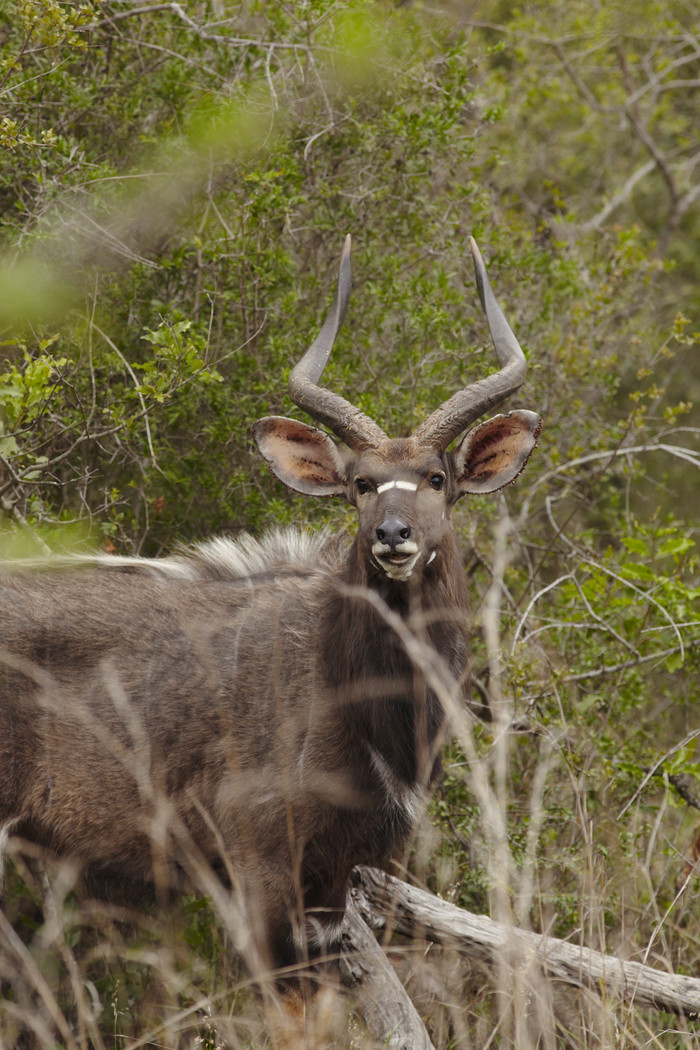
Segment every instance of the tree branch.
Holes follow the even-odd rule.
[[[341,983],[352,993],[371,1036],[386,1050],[435,1050],[418,1013],[378,943],[362,917],[354,901],[350,896],[343,924],[343,954],[340,960]]]
[[[635,962],[627,961],[554,938],[496,923],[488,917],[475,915],[375,869],[359,867],[353,871],[352,898],[365,921],[375,929],[389,924],[398,932],[412,936],[419,933],[428,940],[451,945],[490,967],[496,966],[498,958],[507,950],[511,960],[537,964],[544,974],[573,986],[592,990],[607,995],[614,993],[627,1003],[652,1007],[690,1017],[700,1017],[700,979],[678,974],[661,972]]]

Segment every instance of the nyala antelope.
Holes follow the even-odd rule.
[[[342,253],[336,294],[321,331],[290,376],[289,393],[296,405],[337,435],[343,449],[322,429],[276,415],[258,420],[252,430],[261,453],[282,483],[309,496],[338,496],[355,507],[360,525],[352,542],[290,530],[255,539],[215,539],[175,556],[157,560],[97,556],[28,568],[8,565],[0,575],[0,845],[30,843],[51,858],[71,861],[84,892],[138,900],[145,892],[157,901],[207,872],[239,905],[247,927],[240,944],[254,969],[290,972],[338,952],[349,874],[356,864],[382,865],[402,850],[425,794],[440,774],[439,748],[448,727],[444,707],[397,623],[430,652],[452,684],[468,678],[468,620],[466,580],[451,519],[452,508],[465,494],[494,492],[517,478],[535,446],[542,425],[536,413],[520,410],[496,416],[468,430],[481,415],[519,389],[526,375],[525,357],[492,293],[477,245],[471,240],[477,286],[499,360],[499,371],[457,392],[405,438],[389,439],[376,423],[340,396],[318,385],[349,302],[350,237]],[[285,976],[284,997],[293,1004],[301,996],[293,976]]]

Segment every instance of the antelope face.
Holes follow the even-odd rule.
[[[386,447],[370,451],[353,461],[347,497],[357,508],[360,530],[374,565],[392,580],[403,581],[433,560],[449,519],[448,492],[448,472],[442,458],[434,454],[423,457],[419,465],[411,463],[410,442],[396,441],[386,443]]]
[[[373,564],[392,580],[404,581],[433,561],[447,530],[451,529],[451,508],[464,494],[492,492],[508,484],[521,472],[535,445],[542,425],[537,414],[520,409],[507,415],[497,415],[471,430],[454,450],[440,454],[412,438],[381,441],[377,447],[346,458],[326,433],[285,417],[266,417],[255,424],[254,435],[262,453],[278,477],[289,486],[305,494],[342,496],[357,509],[360,533]]]
[[[542,424],[537,414],[522,410],[496,416],[468,430],[479,416],[517,390],[525,378],[526,359],[492,292],[481,256],[475,243],[471,241],[478,290],[487,318],[500,365],[499,371],[463,389],[430,414],[407,439],[391,439],[369,418],[339,395],[317,386],[346,310],[350,292],[350,240],[348,236],[342,255],[336,296],[319,335],[293,371],[288,384],[293,401],[331,429],[350,448],[350,456],[343,454],[325,432],[285,417],[264,417],[252,429],[261,452],[281,481],[304,494],[341,496],[357,508],[362,543],[373,566],[391,580],[406,581],[433,561],[449,526],[452,505],[464,494],[492,492],[510,483],[522,470],[536,444]],[[466,434],[452,450],[447,447],[467,430]]]

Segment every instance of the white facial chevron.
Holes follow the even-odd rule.
[[[390,489],[395,488],[411,491],[417,491],[417,485],[411,482],[402,480],[393,480],[382,484],[377,487],[377,493],[380,494]]]

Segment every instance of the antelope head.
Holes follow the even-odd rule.
[[[423,571],[437,559],[451,530],[450,517],[453,505],[465,494],[494,492],[513,481],[525,466],[541,430],[541,418],[534,412],[518,410],[489,419],[470,429],[454,449],[447,448],[485,412],[515,392],[524,383],[526,359],[493,294],[479,249],[472,237],[470,241],[479,295],[485,312],[500,367],[497,372],[460,390],[425,419],[408,438],[390,439],[375,422],[342,397],[318,385],[348,305],[351,284],[350,239],[348,235],[342,253],[336,294],[320,333],[290,375],[289,394],[296,405],[334,432],[350,452],[342,451],[324,431],[295,420],[275,416],[263,417],[252,428],[260,451],[278,478],[292,489],[309,495],[339,495],[357,508],[359,520],[358,541],[374,570],[397,582]]]

